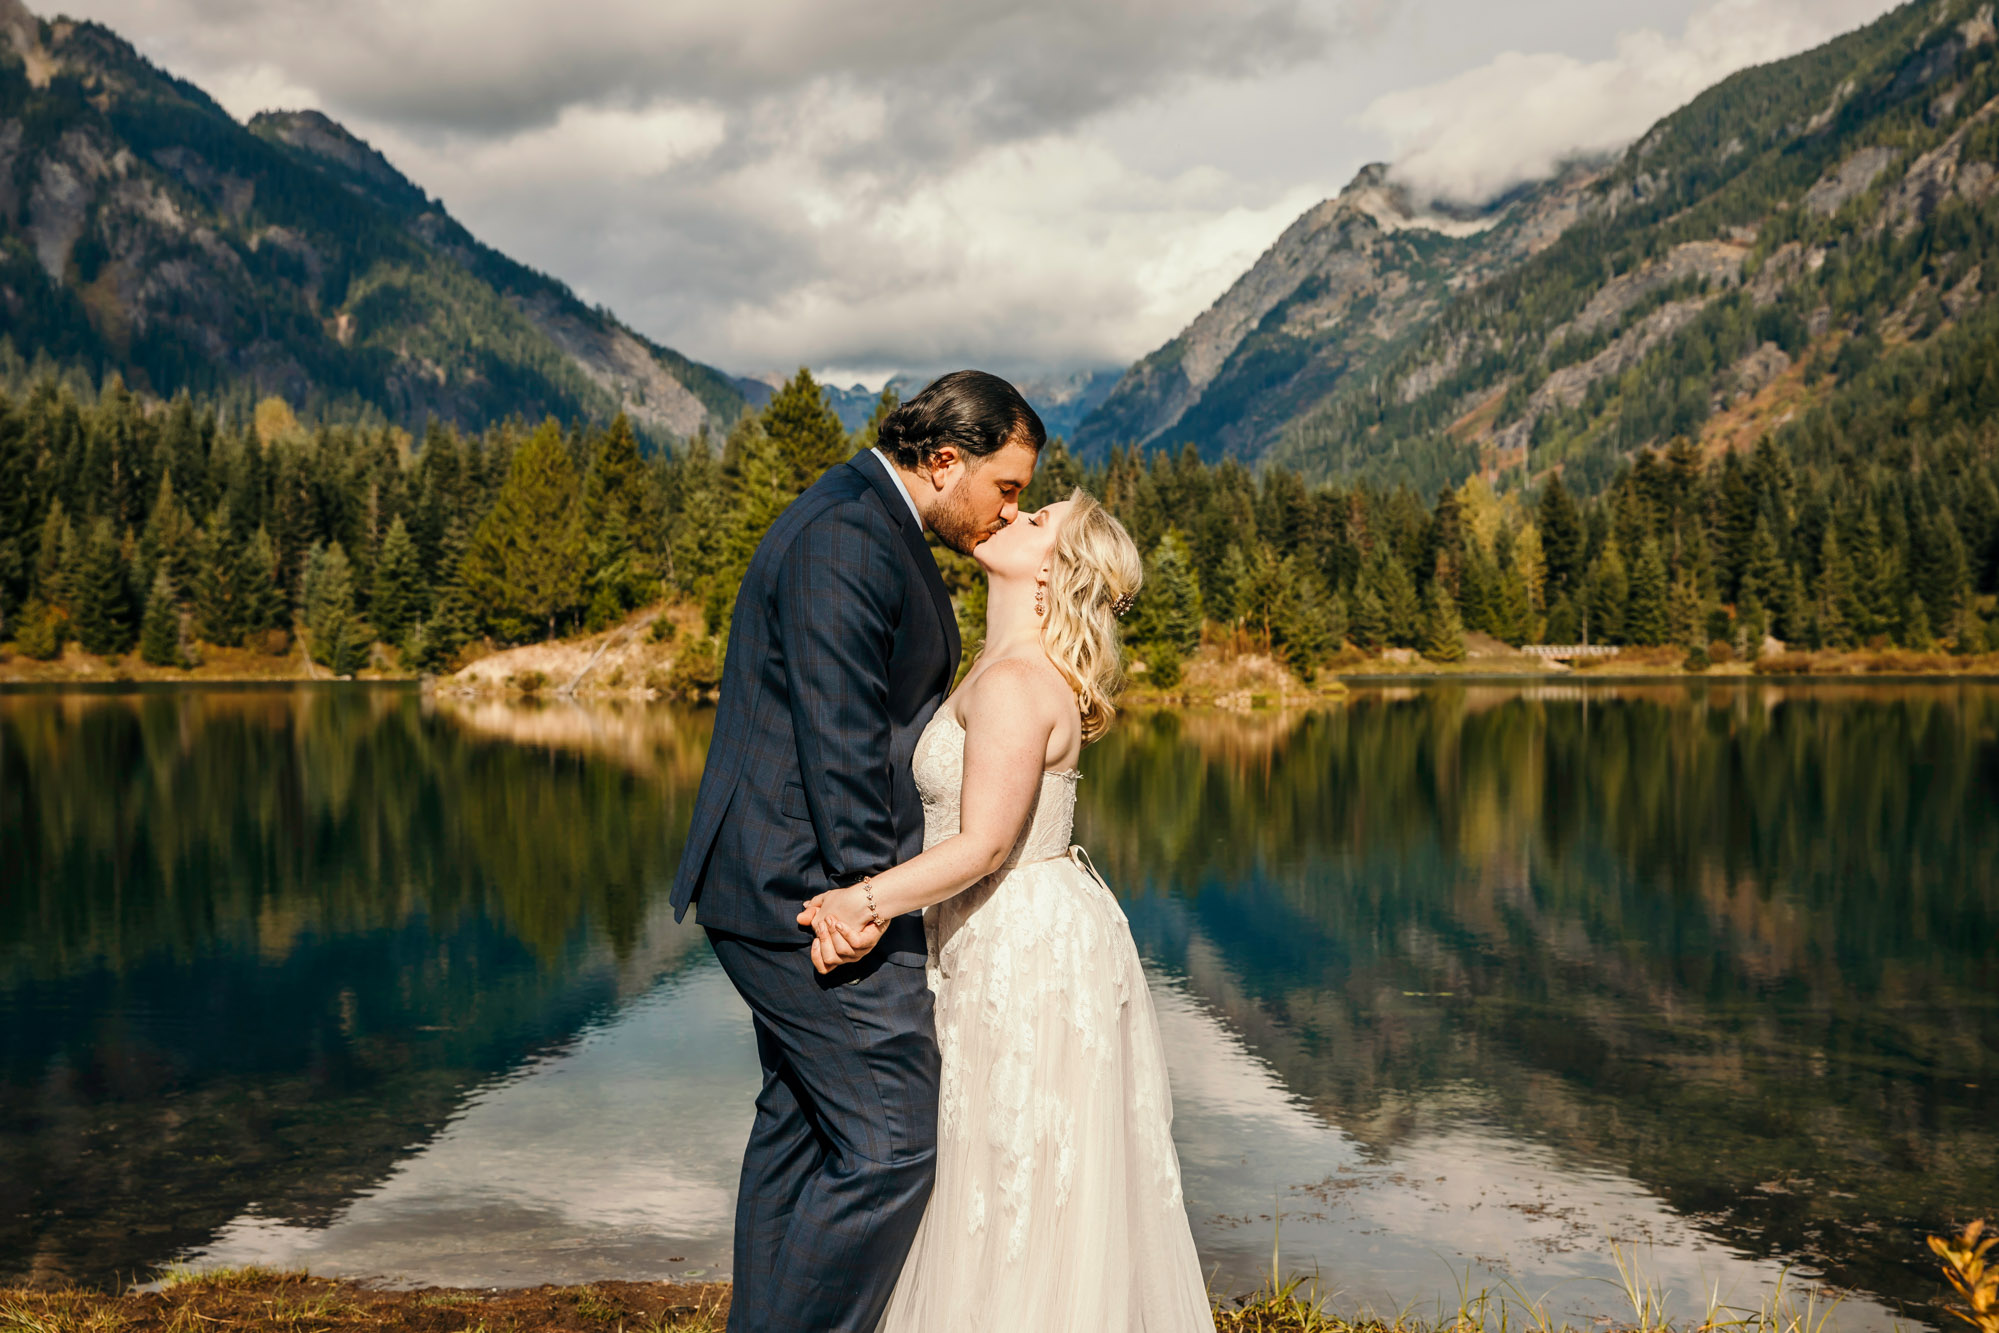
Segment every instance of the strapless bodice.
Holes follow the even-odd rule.
[[[924,844],[927,848],[960,832],[966,732],[947,709],[940,708],[920,737],[914,751],[912,772],[922,803],[925,822]],[[1043,773],[1036,808],[1004,864],[1008,867],[1065,856],[1070,844],[1079,774],[1075,770]]]

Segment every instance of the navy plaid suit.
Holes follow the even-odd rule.
[[[829,471],[783,513],[758,546],[736,600],[714,732],[672,898],[678,918],[694,902],[718,958],[753,1012],[764,1081],[741,1175],[735,1235],[735,1294],[728,1327],[736,1333],[872,1333],[907,1253],[933,1180],[938,1067],[920,913],[897,918],[869,957],[822,978],[810,968],[809,933],[795,923],[803,900],[915,856],[922,847],[922,810],[911,772],[914,746],[955,676],[960,647],[952,608],[917,522],[878,458],[866,453]]]

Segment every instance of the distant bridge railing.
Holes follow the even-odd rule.
[[[1566,660],[1614,656],[1622,650],[1616,646],[1598,644],[1594,645],[1524,645],[1518,649],[1519,653],[1553,660]]]

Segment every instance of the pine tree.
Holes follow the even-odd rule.
[[[175,587],[191,586],[196,554],[197,527],[176,495],[171,472],[162,476],[156,497],[139,544],[139,554],[135,570],[143,587],[151,588],[155,572],[164,567]]]
[[[579,525],[580,494],[574,464],[553,419],[544,423],[515,454],[506,479],[492,507],[474,533],[466,558],[465,574],[470,591],[490,624],[505,638],[521,642],[540,632],[553,639],[559,620],[575,613],[583,591],[584,555]]]
[[[1549,602],[1546,627],[1543,632],[1543,642],[1556,645],[1572,645],[1581,641],[1580,619],[1574,604],[1565,593],[1557,593]]]
[[[440,543],[439,560],[442,581],[436,593],[434,614],[412,646],[415,661],[427,670],[443,670],[478,633],[478,611],[468,582],[464,575],[465,554],[469,541],[463,522],[454,521],[447,529]]]
[[[1898,552],[1884,540],[1880,521],[1871,503],[1864,507],[1853,533],[1853,545],[1849,555],[1852,568],[1852,594],[1849,616],[1861,640],[1887,633],[1900,622],[1904,597]]]
[[[184,666],[180,637],[180,613],[172,581],[165,563],[161,561],[154,575],[152,587],[146,605],[140,635],[140,652],[142,659],[152,666]]]
[[[1788,574],[1776,541],[1766,520],[1759,516],[1756,520],[1748,544],[1739,586],[1741,597],[1754,597],[1767,607],[1780,606],[1788,580]]]
[[[1278,581],[1283,591],[1274,626],[1274,637],[1292,671],[1307,684],[1313,680],[1319,667],[1337,646],[1327,592],[1317,571],[1301,564],[1296,556],[1290,556],[1278,568]]]
[[[67,608],[70,598],[65,578],[75,570],[79,552],[77,536],[59,497],[52,501],[41,525],[31,577],[31,590],[45,601],[56,608]]]
[[[780,465],[779,481],[793,496],[813,484],[826,469],[850,456],[849,442],[838,417],[827,404],[824,391],[809,371],[803,367],[778,391],[760,414],[762,429],[774,445]]]
[[[1707,641],[1702,620],[1703,607],[1698,587],[1691,572],[1683,570],[1672,579],[1669,590],[1667,613],[1670,641],[1691,647],[1704,646]]]
[[[1434,661],[1452,663],[1463,661],[1466,654],[1463,624],[1456,604],[1439,582],[1433,581],[1425,595],[1422,650],[1425,656]]]
[[[1507,568],[1500,578],[1490,632],[1505,643],[1517,647],[1534,637],[1536,618],[1527,579],[1523,571],[1516,566]]]
[[[1422,602],[1409,571],[1385,545],[1377,545],[1375,554],[1377,559],[1374,580],[1383,608],[1387,641],[1400,646],[1416,647],[1422,640],[1424,626]]]
[[[1848,647],[1856,641],[1858,627],[1855,623],[1855,608],[1852,567],[1832,525],[1827,525],[1820,551],[1820,568],[1815,597],[1818,631],[1815,637],[1821,645]]]
[[[196,539],[193,584],[194,629],[200,639],[219,646],[236,646],[242,642],[242,554],[235,546],[226,499],[210,516]]]
[[[1638,559],[1631,572],[1624,634],[1629,642],[1640,645],[1654,646],[1666,643],[1670,637],[1667,576],[1664,561],[1657,541],[1648,537],[1641,545]]]
[[[240,609],[235,621],[242,634],[259,636],[269,640],[264,646],[276,653],[287,651],[291,618],[288,605],[277,579],[278,560],[275,545],[266,529],[261,524],[241,551],[236,579]]]
[[[1588,641],[1594,643],[1617,644],[1626,642],[1625,623],[1629,586],[1627,571],[1619,548],[1614,540],[1606,545],[1592,572],[1587,595],[1587,620],[1583,628]]]
[[[103,655],[122,653],[131,647],[132,617],[127,588],[127,570],[120,542],[109,518],[98,518],[92,525],[70,584],[70,616],[80,643],[86,652]]]
[[[1229,544],[1215,574],[1213,595],[1207,602],[1216,618],[1234,630],[1240,628],[1245,617],[1242,594],[1250,579],[1249,567],[1240,545]]]
[[[371,610],[375,626],[385,641],[400,643],[425,610],[423,603],[425,589],[415,543],[400,515],[392,520],[384,539],[376,568]]]
[[[15,640],[17,649],[27,657],[48,662],[60,656],[65,639],[66,623],[62,612],[36,596],[29,598],[20,612]]]
[[[657,575],[647,539],[657,528],[650,478],[639,455],[636,438],[622,412],[598,438],[583,488],[582,517],[587,546],[590,629],[601,629],[652,596],[657,586]]]
[[[722,472],[732,514],[729,562],[724,566],[729,598],[732,602],[735,585],[766,531],[799,492],[790,484],[790,471],[774,440],[765,431],[757,418],[745,416],[731,432],[724,450]]]
[[[302,617],[306,631],[308,651],[313,659],[338,676],[350,675],[364,663],[367,644],[366,629],[356,614],[351,564],[338,541],[326,546],[315,544],[308,553],[302,576]]]
[[[1545,560],[1545,574],[1548,585],[1559,592],[1572,592],[1579,588],[1583,569],[1585,533],[1581,512],[1563,484],[1560,473],[1556,472],[1551,477],[1542,495],[1537,511],[1537,524]]]
[[[1371,582],[1364,571],[1356,583],[1351,608],[1349,634],[1354,643],[1371,651],[1377,651],[1387,644],[1387,613]]]
[[[1177,681],[1181,664],[1199,645],[1203,615],[1200,589],[1184,539],[1178,529],[1168,529],[1148,559],[1142,591],[1131,619],[1130,639],[1147,666],[1149,682],[1167,689]]]

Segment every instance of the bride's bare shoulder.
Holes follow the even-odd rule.
[[[985,665],[976,678],[969,682],[956,706],[969,727],[975,719],[997,721],[1017,726],[1029,716],[1052,723],[1074,711],[1074,696],[1071,687],[1045,658],[1024,656],[1003,657]]]

